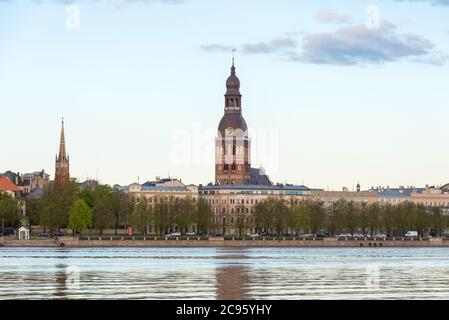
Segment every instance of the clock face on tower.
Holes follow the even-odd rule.
[[[226,134],[228,135],[232,135],[234,131],[235,130],[231,127],[230,127],[226,129]]]

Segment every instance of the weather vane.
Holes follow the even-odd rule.
[[[238,50],[234,48],[232,50],[232,65],[234,65],[235,56],[235,52]]]

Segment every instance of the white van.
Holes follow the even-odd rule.
[[[414,237],[418,237],[418,232],[416,231],[408,231],[407,233],[406,231],[405,237],[409,237],[410,238]]]

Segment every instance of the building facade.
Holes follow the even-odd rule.
[[[194,203],[198,200],[198,187],[194,185],[185,185],[181,180],[169,178],[167,179],[160,179],[157,177],[155,181],[147,182],[143,184],[135,183],[128,186],[128,191],[127,191],[129,198],[137,202],[145,199],[150,206],[154,206],[158,202],[162,200],[169,201],[176,199],[188,199]],[[153,233],[157,233],[156,226],[152,225],[146,226],[146,232],[151,234]],[[174,225],[169,227],[169,230],[165,230],[165,232],[170,232],[179,231],[178,226]],[[196,231],[196,226],[189,226],[189,231]]]
[[[439,207],[444,209],[444,212],[448,213],[449,205],[449,191],[444,186],[440,188],[428,187],[420,192],[412,192],[410,196],[412,202],[417,204],[421,204],[427,207]]]
[[[319,201],[323,203],[324,207],[329,208],[336,202],[340,200],[352,201],[357,203],[366,204],[368,205],[374,203],[378,202],[379,196],[377,192],[363,191],[330,191],[316,190],[312,190],[310,199],[312,200]]]
[[[44,172],[46,171],[42,170],[30,173],[26,173],[22,175],[22,183],[24,195],[28,195],[30,194],[37,189],[42,189],[46,187],[50,181],[50,175]]]
[[[310,189],[304,186],[276,185],[269,186],[267,185],[251,185],[217,185],[199,186],[198,191],[199,197],[206,200],[212,208],[213,215],[210,232],[215,234],[232,235],[243,232],[243,234],[251,234],[256,232],[255,218],[254,215],[256,205],[270,198],[282,199],[288,201],[303,201],[312,195]]]

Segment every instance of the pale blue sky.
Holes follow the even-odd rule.
[[[374,185],[411,185],[440,184],[449,182],[449,132],[446,127],[449,116],[449,91],[447,87],[449,72],[449,1],[346,1],[251,0],[119,1],[26,1],[0,1],[0,172],[11,170],[23,172],[44,169],[54,175],[54,157],[57,152],[61,117],[65,116],[67,148],[71,158],[71,175],[80,179],[98,178],[101,182],[127,184],[169,174],[189,183],[208,183],[214,180],[213,156],[208,161],[197,155],[211,149],[216,128],[223,113],[223,96],[231,60],[230,48],[237,47],[236,65],[242,87],[244,116],[254,137],[253,167],[263,165],[274,182],[303,183],[310,187],[340,189],[343,185],[353,189],[358,180],[364,189]],[[380,10],[381,30],[364,32],[368,5],[377,5]],[[67,3],[74,3],[80,10],[80,30],[66,29]],[[185,151],[180,157],[179,134],[189,132]],[[264,134],[272,135],[270,139],[263,139]]]

